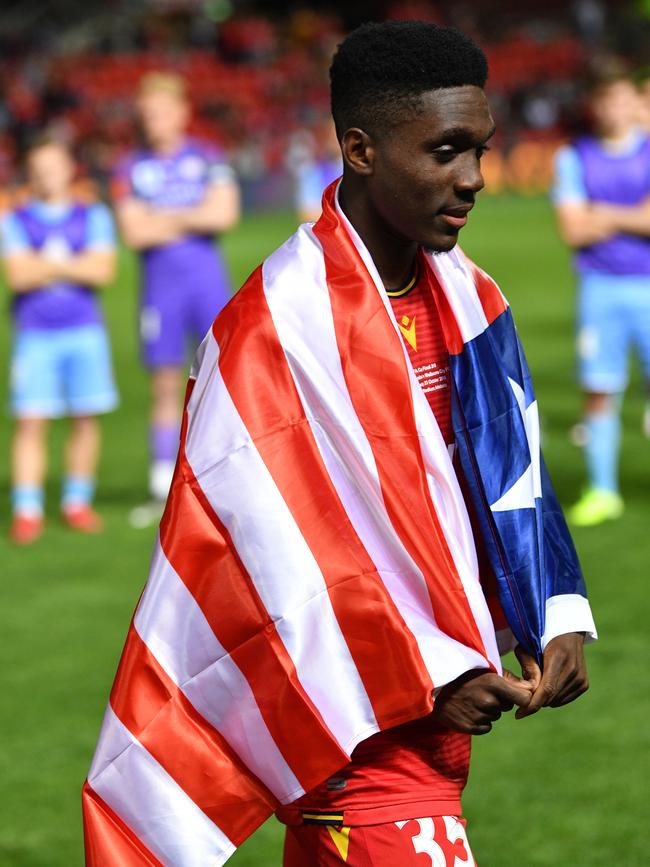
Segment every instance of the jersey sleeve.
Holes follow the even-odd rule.
[[[221,149],[211,145],[205,145],[203,149],[203,155],[207,165],[206,177],[208,186],[236,182],[236,175],[225,154]]]
[[[25,229],[16,215],[10,211],[5,214],[0,222],[0,248],[2,256],[5,257],[30,251],[31,245]]]
[[[98,203],[90,207],[88,214],[87,233],[87,250],[112,250],[116,245],[116,235],[114,223],[111,213],[105,204]]]
[[[551,190],[551,199],[556,206],[574,203],[585,203],[589,198],[585,184],[583,170],[579,155],[574,147],[567,145],[557,151],[555,160],[554,182]]]

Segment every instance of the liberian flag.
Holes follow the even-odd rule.
[[[323,216],[315,226],[305,225],[259,267],[217,319],[198,352],[189,383],[178,462],[146,586],[131,624],[83,796],[87,865],[205,867],[220,865],[280,804],[289,804],[346,765],[356,744],[376,732],[430,713],[434,691],[473,667],[501,671],[494,622],[480,578],[474,534],[450,454],[411,367],[389,301],[368,252],[338,207],[334,184],[325,192]],[[454,416],[464,481],[496,579],[502,609],[516,638],[538,651],[556,630],[594,628],[574,552],[540,463],[538,425],[531,385],[506,305],[496,285],[458,252],[424,257],[438,279],[437,297],[455,379]]]

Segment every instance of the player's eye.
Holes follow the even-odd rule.
[[[442,164],[451,162],[459,153],[463,152],[463,149],[460,149],[451,145],[444,145],[433,150],[433,155],[437,162]],[[476,157],[480,160],[490,148],[486,143],[475,148]]]
[[[433,149],[433,155],[437,162],[442,163],[448,163],[457,155],[458,151],[452,146],[448,145]]]

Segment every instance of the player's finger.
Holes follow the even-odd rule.
[[[476,706],[478,714],[475,721],[482,722],[496,722],[501,716],[503,711],[507,711],[513,709],[509,702],[505,707],[502,701],[494,696],[490,696]]]
[[[534,707],[531,711],[530,706],[525,708],[518,708],[515,713],[515,719],[519,720],[524,718],[536,714],[540,710],[540,706]]]
[[[587,687],[586,678],[583,678],[578,675],[574,675],[569,677],[559,685],[556,694],[547,702],[548,706],[555,706],[561,704],[568,695],[580,690],[585,691]]]
[[[535,657],[528,653],[522,646],[518,644],[515,649],[514,653],[521,667],[523,679],[533,684],[533,689],[538,688],[542,675],[542,671]]]
[[[549,672],[544,672],[539,686],[530,699],[529,703],[525,706],[520,708],[515,715],[517,719],[532,715],[536,713],[543,707],[549,704],[554,700],[558,692],[555,680]]]
[[[513,684],[502,677],[497,677],[492,687],[493,694],[497,696],[505,710],[509,703],[510,709],[515,704],[521,707],[527,707],[531,701],[531,694],[530,689]]]
[[[554,707],[561,707],[574,701],[582,695],[588,690],[588,683],[584,680],[580,679],[574,683],[570,689],[564,690],[551,702],[549,706]]]
[[[536,714],[544,705],[543,699],[539,697],[536,701],[534,695],[528,706],[518,708],[515,714],[515,719],[521,719]]]
[[[478,736],[486,734],[490,732],[492,728],[492,724],[489,722],[484,722],[482,723],[477,723],[473,725],[468,733],[473,735]]]
[[[503,678],[509,683],[514,686],[517,686],[527,690],[532,694],[536,689],[538,684],[533,681],[516,675],[511,671],[507,669],[503,669]]]
[[[454,721],[454,730],[469,735],[479,735],[487,733],[491,730],[493,720],[488,714],[484,713],[476,714],[460,719]]]
[[[577,690],[565,696],[561,698],[563,699],[554,701],[548,706],[552,708],[557,708],[565,706],[577,700],[580,696],[584,694],[585,690]]]
[[[581,660],[571,657],[554,659],[544,672],[540,686],[543,696],[543,706],[559,706],[566,703],[565,698],[576,691],[585,691],[588,686],[588,680],[586,670]]]

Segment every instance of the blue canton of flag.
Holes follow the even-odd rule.
[[[587,594],[574,547],[541,454],[538,410],[530,375],[509,308],[490,324],[483,333],[464,345],[462,352],[450,356],[450,365],[455,385],[452,414],[460,460],[490,564],[496,576],[500,602],[515,637],[527,650],[541,659],[547,599],[560,594]]]

